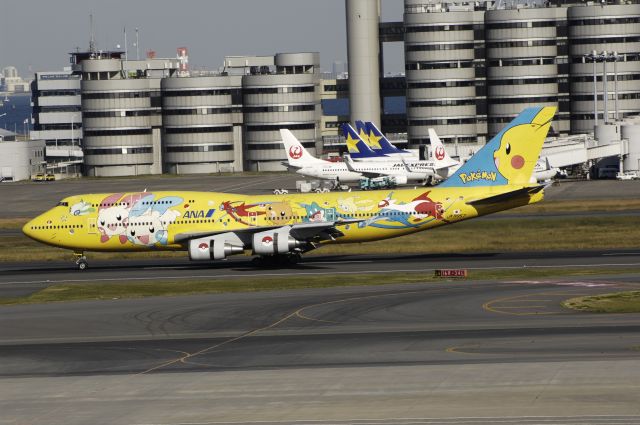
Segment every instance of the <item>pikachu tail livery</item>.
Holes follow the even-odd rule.
[[[235,254],[250,253],[257,255],[260,264],[280,264],[299,261],[301,254],[327,244],[373,241],[401,236],[540,201],[543,197],[544,186],[529,182],[555,111],[552,106],[526,109],[441,185],[431,188],[312,194],[270,195],[246,195],[212,192],[179,191],[87,194],[65,197],[54,207],[28,222],[22,229],[25,234],[36,241],[74,251],[78,269],[85,269],[88,264],[84,253],[90,251],[138,251],[183,250],[195,261],[221,260]],[[283,131],[283,137],[290,159],[304,161],[295,166],[306,166],[315,161],[298,148],[289,132]]]

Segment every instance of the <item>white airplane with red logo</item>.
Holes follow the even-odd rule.
[[[443,143],[433,128],[429,128],[428,130],[431,147],[431,160],[433,161],[436,174],[438,178],[444,180],[455,173],[462,165],[461,161],[457,161],[450,157],[445,148]]]
[[[301,175],[305,176],[337,181],[348,183],[359,182],[363,177],[362,173],[351,171],[344,162],[333,162],[317,158],[310,154],[293,134],[287,129],[281,129],[280,132],[287,156],[287,162],[282,162],[289,170]]]
[[[381,161],[352,161],[350,157],[346,157],[344,162],[332,162],[319,159],[311,155],[289,130],[282,129],[281,134],[287,155],[288,162],[283,164],[297,173],[306,176],[343,182],[358,182],[363,178],[393,177],[397,185],[403,185],[409,183],[416,183],[423,184],[429,182],[435,175],[430,161],[418,161],[408,164],[401,159]]]

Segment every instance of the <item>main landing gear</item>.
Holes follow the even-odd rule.
[[[78,269],[78,270],[82,271],[88,268],[88,262],[86,258],[82,252],[78,253],[74,251],[74,255],[76,259],[75,263]]]
[[[268,255],[260,256],[253,258],[252,263],[254,266],[261,267],[273,267],[293,265],[298,264],[302,259],[302,254],[295,252],[297,253],[293,253],[278,255]]]

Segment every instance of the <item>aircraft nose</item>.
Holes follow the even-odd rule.
[[[22,231],[24,235],[32,239],[36,239],[34,235],[34,230],[33,232],[34,224],[35,220],[33,219],[29,221],[22,227]]]
[[[32,239],[37,241],[41,241],[43,235],[37,231],[38,226],[42,226],[45,221],[45,214],[41,214],[43,215],[38,216],[29,221],[22,227],[22,231],[24,235]]]

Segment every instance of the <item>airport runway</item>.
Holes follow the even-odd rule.
[[[270,270],[266,274],[422,270],[429,274],[434,267],[500,267],[589,265],[604,267],[602,276],[498,282],[468,281],[211,295],[0,307],[0,423],[94,424],[105,423],[172,424],[239,423],[483,423],[640,423],[640,315],[584,314],[562,309],[560,301],[575,296],[640,288],[640,275],[606,275],[609,266],[640,263],[640,251],[578,253],[574,252],[446,256],[317,258],[292,269]],[[107,263],[81,274],[95,282],[122,276],[149,277],[200,275],[215,278],[261,274],[244,262],[237,259],[212,268],[179,263],[164,265],[153,261],[142,264]],[[0,278],[6,291],[76,279],[79,274],[57,265],[42,270],[38,264],[26,270],[3,269]]]
[[[132,280],[228,279],[294,275],[422,272],[431,277],[435,268],[468,268],[472,279],[464,281],[376,286],[65,303],[0,307],[0,424],[203,424],[224,423],[369,424],[640,424],[640,315],[585,314],[562,309],[559,302],[572,296],[640,289],[640,274],[609,274],[610,269],[640,266],[640,250],[617,250],[396,256],[308,256],[298,266],[259,270],[243,257],[212,264],[191,263],[186,259],[91,261],[88,271],[76,272],[71,261],[0,264],[0,298],[24,295],[56,283],[83,281],[105,283]],[[184,189],[264,193],[276,187],[293,187],[296,176],[276,175],[234,177],[221,176],[72,181],[37,184],[0,185],[0,195],[15,202],[0,212],[0,218],[36,215],[61,198],[72,193],[136,190]],[[603,273],[591,277],[495,282],[473,280],[474,269],[600,267]],[[640,197],[640,183],[603,181],[563,183],[547,189],[546,199],[598,199],[615,195],[627,199]]]
[[[0,268],[0,297],[24,295],[56,283],[90,282],[97,283],[116,283],[124,281],[147,281],[193,279],[231,279],[241,277],[259,278],[284,276],[343,275],[369,273],[423,273],[432,277],[435,269],[446,268],[464,268],[469,270],[473,277],[473,270],[486,270],[536,268],[555,268],[640,267],[640,249],[634,250],[552,251],[542,251],[503,253],[498,252],[457,254],[341,255],[305,255],[302,262],[294,266],[278,266],[264,269],[252,264],[250,257],[231,257],[226,261],[204,262],[191,262],[186,258],[168,258],[137,260],[90,261],[90,267],[82,272],[77,270],[72,260],[65,262],[43,262],[1,263]]]

